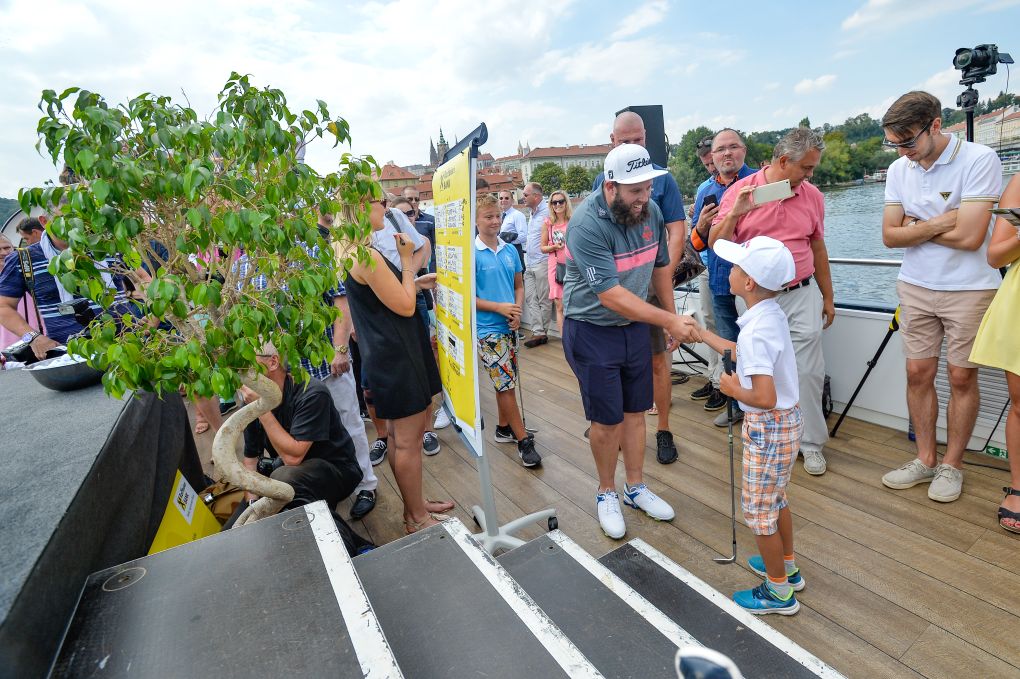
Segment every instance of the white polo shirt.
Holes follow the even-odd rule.
[[[1002,168],[997,154],[989,147],[953,137],[941,155],[928,170],[905,157],[900,157],[889,167],[885,192],[885,205],[900,205],[906,214],[926,220],[960,207],[961,203],[970,201],[997,202],[1002,188]],[[930,241],[905,248],[899,280],[932,290],[974,290],[997,289],[1001,281],[1001,275],[987,264],[986,256],[992,221],[989,213],[984,242],[975,252],[951,248]]]
[[[776,409],[785,410],[799,404],[799,392],[797,366],[786,315],[775,299],[766,299],[755,304],[736,320],[740,329],[737,341],[737,359],[736,372],[743,388],[752,389],[752,375],[768,375],[773,377],[777,396]],[[765,410],[740,402],[740,408],[746,412],[765,412]]]

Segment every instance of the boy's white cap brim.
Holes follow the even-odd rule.
[[[791,252],[782,242],[767,236],[757,236],[741,244],[722,239],[718,240],[712,248],[717,256],[739,267],[762,288],[773,291],[781,290],[794,280],[796,273],[796,266]]]

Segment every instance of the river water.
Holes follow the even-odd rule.
[[[825,201],[825,240],[830,258],[901,259],[903,250],[888,249],[883,245],[881,230],[885,183],[823,190]],[[899,267],[868,267],[832,264],[832,273],[835,298],[838,303],[857,303],[895,307],[897,303],[895,283]],[[1003,178],[1003,188],[1009,180],[1008,176]]]

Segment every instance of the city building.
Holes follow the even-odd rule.
[[[602,168],[605,157],[612,148],[611,144],[587,145],[583,144],[563,147],[549,147],[530,149],[522,158],[520,162],[520,168],[524,182],[530,181],[531,176],[538,165],[549,162],[555,163],[565,170],[571,166],[578,165],[588,170]]]

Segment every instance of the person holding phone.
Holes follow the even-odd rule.
[[[414,256],[415,244],[407,234],[397,232],[392,236],[401,266],[395,266],[374,245],[369,247],[370,261],[361,263],[356,257],[344,283],[361,351],[364,370],[370,381],[376,415],[386,423],[390,465],[404,504],[403,518],[406,532],[410,534],[432,525],[445,518],[437,513],[453,509],[453,503],[426,500],[423,496],[421,442],[429,422],[429,409],[433,398],[442,388],[438,367],[432,353],[425,327],[417,317],[416,300],[418,290],[435,288],[436,274],[415,277],[422,264]],[[384,230],[386,201],[379,199],[370,201],[369,219],[374,233]],[[343,205],[339,218],[349,223],[356,221],[356,206]],[[355,243],[341,243],[341,249],[353,254]]]
[[[692,245],[702,254],[707,268],[699,277],[699,296],[706,325],[728,341],[736,341],[738,332],[736,303],[728,282],[731,265],[718,257],[708,247],[709,230],[718,210],[718,204],[725,192],[737,181],[755,173],[745,164],[746,144],[738,131],[727,128],[720,131],[708,141],[715,174],[699,186],[694,205],[691,238]],[[727,397],[718,389],[722,366],[714,352],[710,352],[708,383],[691,394],[692,400],[705,400],[704,410],[711,412],[722,410],[726,407]],[[722,412],[714,421],[715,426],[726,427],[728,423],[726,412]],[[736,421],[743,419],[743,411],[738,408],[733,415]]]
[[[744,243],[756,236],[769,236],[784,243],[793,255],[796,266],[796,277],[780,290],[776,300],[787,315],[796,356],[804,426],[801,448],[805,471],[813,475],[825,474],[826,466],[823,448],[828,439],[828,431],[822,405],[825,371],[821,332],[832,323],[835,317],[834,297],[827,251],[824,240],[824,200],[820,191],[809,182],[825,148],[821,135],[807,128],[797,128],[786,135],[775,145],[771,163],[752,175],[738,181],[723,195],[709,234],[709,247],[721,239]],[[752,196],[758,187],[788,179],[793,196],[757,205]]]

